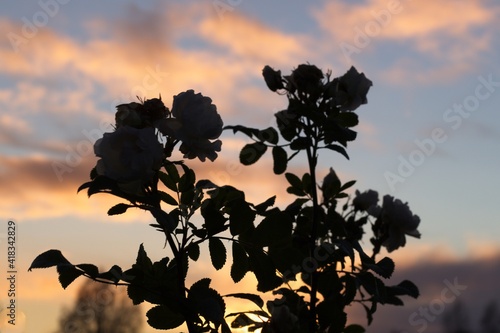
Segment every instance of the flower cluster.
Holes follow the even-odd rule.
[[[97,175],[106,177],[114,181],[123,192],[140,196],[144,194],[144,190],[152,184],[165,159],[169,157],[175,145],[181,141],[180,150],[187,159],[199,158],[202,162],[207,158],[213,162],[217,157],[217,152],[221,150],[221,141],[216,139],[221,135],[223,123],[211,98],[195,93],[192,89],[174,96],[172,111],[167,108],[159,97],[143,101],[118,105],[115,116],[116,128],[114,132],[104,134],[103,138],[97,140],[94,146],[94,152],[99,158],[95,170]],[[164,138],[159,138],[160,133]]]
[[[388,252],[392,252],[400,247],[404,247],[406,243],[406,235],[418,238],[422,235],[417,229],[420,223],[420,218],[412,213],[407,203],[404,203],[400,200],[388,195],[383,196],[382,206],[378,206],[378,193],[373,190],[369,190],[362,193],[356,190],[356,196],[353,201],[354,208],[359,211],[364,211],[377,219],[373,226],[375,237],[372,242],[379,243],[387,249]]]
[[[304,130],[304,123],[314,126],[322,130],[318,137],[330,149],[337,150],[347,156],[342,148],[334,147],[330,145],[337,143],[346,148],[348,141],[353,141],[356,137],[356,132],[350,129],[358,124],[358,118],[354,112],[360,105],[368,103],[366,96],[373,82],[360,73],[352,66],[343,76],[331,79],[331,71],[324,72],[316,66],[308,64],[301,64],[288,75],[282,76],[280,70],[275,70],[269,66],[265,66],[262,72],[265,81],[269,89],[280,94],[286,94],[289,100],[289,105],[287,109],[277,113],[278,129],[286,140],[294,138],[296,134]],[[303,133],[307,136],[311,136],[311,133]]]
[[[275,92],[279,90],[285,90],[290,95],[296,94],[300,97],[306,97],[308,100],[313,101],[321,97],[324,99],[332,99],[331,104],[338,107],[343,111],[353,111],[363,104],[367,103],[366,96],[370,87],[372,86],[372,81],[367,78],[364,73],[360,73],[352,66],[343,76],[330,80],[330,71],[325,74],[315,65],[305,64],[301,64],[287,76],[282,76],[281,71],[277,71],[269,66],[265,66],[262,72],[266,83],[269,89]]]

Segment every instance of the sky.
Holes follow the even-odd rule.
[[[396,0],[334,1],[255,1],[243,0],[183,1],[108,1],[44,0],[0,3],[0,214],[2,243],[0,251],[5,258],[8,220],[16,222],[17,303],[26,318],[25,333],[50,333],[56,328],[61,307],[71,305],[79,283],[62,291],[54,269],[26,272],[31,262],[39,253],[52,248],[60,249],[72,262],[91,262],[106,268],[116,263],[125,268],[133,263],[139,244],[143,243],[150,255],[159,259],[164,252],[162,236],[146,225],[152,221],[145,213],[133,212],[117,217],[107,217],[106,210],[118,201],[101,195],[90,198],[75,190],[88,179],[89,172],[96,162],[91,145],[112,127],[116,105],[137,100],[135,96],[151,98],[159,96],[170,107],[173,96],[190,88],[212,98],[225,124],[263,128],[273,124],[273,114],[286,107],[286,98],[268,91],[260,73],[266,64],[287,74],[301,63],[311,63],[340,77],[353,65],[373,81],[367,104],[359,108],[358,139],[348,145],[349,161],[338,154],[326,154],[320,158],[319,173],[325,175],[332,166],[343,181],[356,180],[356,190],[373,189],[402,199],[420,218],[421,240],[409,239],[406,247],[390,255],[396,260],[397,278],[414,280],[421,289],[422,297],[403,308],[384,308],[368,332],[392,329],[409,332],[434,332],[444,313],[460,300],[478,310],[489,300],[500,300],[495,283],[500,276],[499,208],[500,75],[499,4],[493,0],[446,0],[426,1]],[[247,168],[238,164],[238,152],[249,139],[225,131],[221,155],[214,163],[188,162],[201,178],[209,178],[218,184],[230,184],[246,191],[249,202],[260,202],[276,193],[278,206],[290,201],[284,177],[273,175],[269,158]],[[439,297],[450,284],[467,285],[453,301],[445,302]],[[218,276],[206,259],[193,268],[193,278],[207,274]],[[234,287],[219,277],[214,286],[234,290],[253,286],[250,277]],[[432,320],[411,315],[421,306],[433,306],[436,314]],[[8,301],[6,278],[0,276],[0,302],[4,307]],[[292,171],[303,171],[304,163],[292,164]],[[352,318],[363,322],[363,315],[353,310]],[[2,275],[6,270],[6,259],[2,259]]]

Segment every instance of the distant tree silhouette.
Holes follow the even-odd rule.
[[[496,301],[491,301],[486,307],[482,316],[480,323],[481,333],[500,333],[500,313]]]
[[[470,329],[469,314],[468,316],[467,310],[460,301],[457,301],[449,311],[443,315],[443,332],[446,333],[500,333],[500,313],[496,301],[489,302],[485,307],[479,323],[477,331]]]
[[[453,306],[450,311],[446,312],[443,316],[443,327],[445,333],[473,333],[469,328],[469,317],[467,311],[462,302],[458,301],[453,304]]]
[[[82,286],[78,293],[76,301],[72,308],[63,310],[63,313],[59,321],[59,329],[54,333],[136,333],[140,332],[143,322],[143,316],[139,307],[133,305],[131,300],[127,296],[124,289],[112,285],[96,282],[92,280],[87,280]]]

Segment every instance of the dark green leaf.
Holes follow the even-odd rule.
[[[194,188],[191,189],[183,192],[181,194],[180,203],[186,205],[190,207],[193,202],[195,194]]]
[[[306,198],[297,198],[291,204],[286,207],[285,211],[289,212],[289,214],[293,215],[297,215],[299,212],[302,206],[303,205],[310,200]]]
[[[343,332],[347,319],[346,313],[345,313],[342,305],[334,298],[330,298],[320,302],[317,306],[318,320],[320,327],[324,329],[328,328],[327,333],[339,333]]]
[[[266,151],[268,147],[264,144],[260,142],[256,142],[254,143],[248,144],[244,146],[240,153],[239,157],[240,161],[243,165],[249,165],[253,164],[259,160]]]
[[[312,183],[312,179],[309,173],[304,173],[303,177],[302,178],[302,184],[304,191],[305,192],[311,195],[312,195],[312,187],[313,187]]]
[[[151,213],[158,223],[163,229],[169,232],[173,232],[176,228],[178,224],[178,220],[172,218],[169,214],[164,211],[160,209],[151,209]]]
[[[165,169],[171,168],[175,169],[176,174],[176,178],[169,173],[165,173],[161,171],[158,172],[158,175],[161,182],[169,189],[175,192],[177,191],[176,181],[178,181],[179,176],[177,172],[177,170],[175,166],[171,164],[165,167],[167,168]],[[176,180],[173,179],[175,178]]]
[[[175,198],[174,198],[170,195],[167,193],[162,191],[158,191],[158,193],[160,197],[161,200],[166,203],[173,206],[177,206],[178,204]]]
[[[414,298],[418,298],[420,294],[419,295],[419,290],[417,286],[412,282],[408,280],[404,280],[396,286],[391,287],[396,293],[396,295],[408,295]]]
[[[112,207],[108,210],[107,214],[111,216],[112,215],[117,215],[122,214],[126,212],[128,208],[132,207],[132,206],[122,203],[120,203]]]
[[[369,326],[372,323],[373,319],[373,313],[375,312],[376,308],[376,302],[373,302],[371,308],[369,308],[366,304],[362,303],[361,304],[365,310],[367,315],[367,320]]]
[[[256,323],[253,319],[249,318],[245,313],[239,313],[235,319],[231,322],[231,328],[241,328],[246,327],[252,325]]]
[[[285,177],[292,187],[302,190],[303,190],[303,187],[301,179],[299,177],[292,173],[285,173]]]
[[[96,167],[95,167],[91,169],[90,175],[90,179],[92,179],[92,180],[96,178],[98,175]]]
[[[282,278],[285,282],[291,280],[296,281],[296,276],[297,274],[307,261],[303,261],[306,259],[304,254],[295,246],[294,246],[289,242],[288,246],[273,246],[269,247],[268,254],[271,258],[275,264],[277,269],[282,273]]]
[[[84,274],[84,272],[83,271],[78,269],[74,266],[70,264],[61,264],[57,265],[57,271],[59,274],[59,281],[64,289],[72,283],[75,279]]]
[[[83,186],[88,187],[87,193],[89,197],[94,194],[102,192],[108,192],[111,190],[116,190],[117,186],[116,181],[113,180],[105,176],[97,176],[96,178],[91,181],[88,185],[89,186],[85,186],[86,184],[82,185],[79,189],[80,190],[84,188],[85,187]]]
[[[90,187],[92,183],[92,181],[88,182],[87,182],[83,184],[77,189],[77,193],[81,192],[80,191]]]
[[[117,283],[121,280],[122,276],[122,270],[119,266],[115,265],[113,265],[109,271],[101,273],[97,276],[98,278],[108,280],[114,282],[112,283]]]
[[[198,229],[196,230],[192,230],[193,233],[196,237],[201,238],[205,238],[207,234],[207,230],[203,229]]]
[[[202,179],[197,182],[195,186],[198,189],[216,189],[218,186],[211,181],[206,179]]]
[[[180,178],[179,173],[175,164],[173,163],[167,163],[164,167],[168,175],[172,180],[174,183],[178,183],[178,182]]]
[[[247,293],[232,293],[234,294],[228,294],[223,296],[226,297],[232,297],[249,300],[250,301],[257,305],[260,309],[261,308],[264,306],[264,302],[260,296],[258,295]]]
[[[199,314],[211,322],[215,323],[217,326],[224,323],[225,303],[222,297],[213,289],[209,287],[211,281],[207,278],[204,278],[193,284],[189,290],[188,295],[188,299],[191,304]]]
[[[272,148],[273,164],[273,170],[275,174],[281,174],[286,171],[288,159],[286,151],[281,147],[277,146],[276,146]]]
[[[256,228],[255,233],[256,240],[258,240],[259,244],[263,246],[282,246],[287,244],[291,241],[292,225],[292,219],[288,213],[279,211],[279,212],[266,216],[262,221]]]
[[[211,260],[213,267],[217,270],[221,269],[224,265],[226,261],[226,249],[224,245],[220,239],[218,238],[210,238],[209,241],[209,249]]]
[[[380,303],[385,304],[385,286],[383,282],[378,278],[369,272],[364,272],[363,274],[359,274],[358,277],[363,287],[369,294],[373,296],[373,300]]]
[[[347,274],[340,278],[344,285],[343,297],[344,299],[344,304],[350,304],[355,298],[357,291],[356,277]]]
[[[235,125],[237,126],[226,126],[225,125],[224,130],[231,129],[229,130],[233,130],[233,134],[238,133],[236,132],[241,132],[248,136],[248,137],[257,136],[260,131],[257,129],[247,127],[239,125]]]
[[[309,138],[307,137],[299,137],[297,138],[291,142],[290,147],[293,150],[302,150],[308,148],[311,143]]]
[[[160,329],[164,330],[173,329],[183,324],[185,320],[181,313],[172,311],[171,309],[164,305],[160,305],[152,308],[146,313],[148,319],[147,321],[150,326],[156,329]]]
[[[385,278],[389,278],[391,277],[393,272],[394,272],[395,266],[394,261],[388,257],[385,257],[375,264],[378,268],[378,270],[374,270],[376,273]]]
[[[145,299],[145,292],[144,288],[141,287],[136,284],[131,284],[127,286],[127,293],[128,297],[132,300],[133,304],[136,305],[141,304]]]
[[[32,263],[28,270],[29,272],[33,269],[40,268],[46,268],[54,266],[61,264],[71,264],[62,254],[59,250],[51,249],[37,256]]]
[[[254,207],[258,214],[262,214],[266,212],[268,208],[273,206],[275,203],[276,196],[272,196],[264,202],[254,206]]]
[[[135,266],[139,267],[144,271],[152,269],[153,264],[151,260],[148,256],[144,248],[143,244],[140,244],[137,257]]]
[[[179,180],[178,188],[180,192],[185,192],[190,190],[193,189],[196,181],[196,177],[194,172],[193,170],[186,167],[182,169],[184,169],[185,173],[181,176]]]
[[[271,259],[265,254],[261,250],[248,248],[247,251],[249,255],[249,260],[250,268],[254,273],[258,281],[257,290],[261,292],[266,292],[275,289],[283,283],[282,279],[276,275],[276,268]]]
[[[364,327],[361,326],[356,324],[352,324],[347,326],[346,326],[343,332],[346,333],[364,333],[365,331]]]
[[[226,317],[237,316],[241,314],[253,314],[262,317],[266,318],[270,318],[270,314],[264,311],[260,310],[251,310],[253,311],[236,312],[226,315]]]
[[[394,263],[391,258],[385,257],[377,263],[373,263],[373,261],[366,258],[363,260],[363,264],[366,268],[370,269],[379,275],[385,278],[390,278],[393,272],[395,267]]]
[[[399,306],[403,306],[404,304],[404,303],[399,297],[392,295],[388,295],[385,299],[385,304],[389,304]]]
[[[249,263],[247,254],[242,246],[238,242],[233,242],[232,247],[232,251],[233,261],[230,273],[231,277],[235,283],[239,282],[246,274],[249,270]]]
[[[295,187],[288,187],[286,192],[297,196],[304,196],[307,194],[304,191]]]
[[[349,157],[345,148],[339,145],[333,144],[328,144],[330,145],[326,145],[325,148],[335,151],[341,154],[349,160]]]
[[[297,289],[297,292],[305,293],[306,294],[310,294],[310,289],[306,286],[301,286],[301,287]]]
[[[265,129],[260,131],[258,135],[258,139],[263,142],[268,142],[272,144],[277,144],[279,140],[279,136],[277,131],[272,127],[269,127]]]
[[[210,287],[211,279],[209,278],[202,278],[193,284],[190,289],[194,292],[194,291],[198,290],[207,289]]]
[[[168,263],[167,267],[170,272],[173,272],[175,269],[176,275],[179,271],[179,265],[180,265],[182,276],[185,280],[189,267],[189,258],[187,254],[183,252],[179,259],[183,262],[177,263],[179,262],[178,258],[174,258],[169,262]],[[157,270],[163,270],[165,266],[166,265],[161,262],[154,262],[153,267]],[[178,277],[174,275],[169,278],[177,279],[176,278]],[[163,258],[166,259],[168,262],[168,258]]]
[[[321,294],[326,298],[330,296],[338,297],[343,287],[338,273],[334,271],[330,270],[325,270],[318,275],[317,290]],[[308,267],[309,269],[314,268],[314,266]]]
[[[231,270],[230,273],[231,277],[235,283],[239,282],[246,274],[249,270],[248,256],[247,256],[246,252],[242,246],[237,242],[233,240],[232,247],[232,252],[233,262],[231,266]]]
[[[342,112],[337,115],[337,121],[340,126],[345,127],[353,127],[357,125],[359,123],[357,114],[353,112]]]
[[[342,185],[339,191],[341,192],[344,191],[349,188],[353,186],[356,182],[356,180],[351,180],[353,181],[350,181]]]
[[[324,126],[325,133],[324,134],[324,141],[327,145],[333,142],[338,142],[345,147],[348,141],[352,141],[356,139],[357,133],[350,129],[338,125],[335,120],[328,120]]]
[[[283,138],[287,141],[291,141],[295,136],[297,132],[296,126],[297,120],[297,116],[287,110],[282,110],[275,114],[277,126]]]
[[[201,208],[201,213],[205,221],[203,230],[202,228],[194,234],[201,238],[205,238],[204,233],[208,231],[208,235],[213,235],[226,229],[225,224],[226,220],[227,220],[216,205],[215,199],[207,199],[203,201]]]
[[[200,255],[200,248],[198,244],[197,243],[193,243],[189,245],[188,250],[188,255],[193,261],[197,261]]]
[[[91,277],[94,278],[97,276],[98,276],[99,272],[98,267],[92,264],[80,264],[75,266],[82,270]]]
[[[255,211],[251,209],[250,205],[244,199],[239,199],[235,200],[231,203],[231,209],[229,214],[230,228],[231,235],[234,236],[238,235],[253,227],[253,222],[256,215]]]

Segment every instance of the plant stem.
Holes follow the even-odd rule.
[[[168,230],[164,230],[164,233],[167,239],[167,241],[176,261],[178,290],[178,294],[177,296],[179,300],[181,308],[185,308],[187,312],[183,313],[185,317],[189,333],[196,333],[197,329],[192,320],[191,322],[189,310],[186,306],[187,302],[185,281],[185,277],[184,270],[185,272],[184,263],[185,249],[184,244],[180,244],[178,249],[172,235]],[[154,204],[154,209],[161,210],[161,206],[159,201]]]
[[[313,141],[310,147],[306,150],[307,154],[310,175],[311,177],[311,194],[313,206],[312,220],[312,224],[310,238],[310,256],[312,257],[316,247],[317,232],[318,226],[318,207],[319,209],[316,179],[317,151],[317,143],[315,139],[311,138]],[[318,276],[316,271],[311,273],[310,307],[309,330],[310,333],[316,332],[316,313],[317,291]]]

